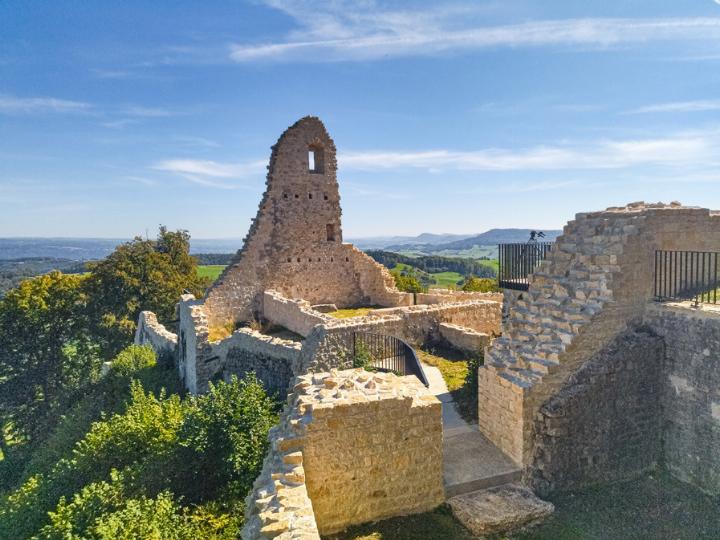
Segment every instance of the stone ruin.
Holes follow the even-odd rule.
[[[720,493],[720,368],[718,361],[720,318],[717,314],[654,302],[655,250],[720,252],[720,213],[678,204],[636,204],[576,215],[565,227],[546,260],[531,274],[529,290],[516,297],[509,295],[509,316],[502,326],[502,334],[486,349],[484,365],[479,371],[479,427],[486,437],[524,468],[526,482],[542,493],[578,487],[597,482],[628,478],[663,463],[676,476],[712,493]],[[675,269],[671,279],[680,280],[680,269]]]
[[[290,394],[280,423],[270,434],[271,450],[248,501],[244,538],[316,538],[358,523],[429,509],[443,501],[442,463],[450,438],[444,441],[440,402],[414,378],[350,370],[342,338],[351,330],[389,334],[416,345],[440,340],[470,351],[485,348],[485,360],[478,373],[478,431],[514,463],[525,487],[495,485],[481,494],[457,495],[449,501],[454,512],[473,532],[497,532],[491,520],[478,515],[495,511],[494,523],[504,527],[516,520],[517,507],[525,507],[525,524],[545,516],[553,507],[534,499],[527,486],[541,494],[612,480],[627,479],[661,465],[678,478],[713,494],[720,494],[720,312],[653,302],[654,250],[720,251],[720,214],[702,208],[640,203],[577,215],[533,274],[527,292],[501,295],[435,290],[415,295],[398,292],[388,271],[351,245],[343,244],[334,145],[319,119],[308,116],[286,130],[272,150],[265,194],[242,249],[203,300],[185,294],[178,305],[178,334],[168,331],[149,311],[141,314],[135,339],[174,359],[181,377],[190,392],[205,392],[210,381],[254,371],[269,389]],[[327,311],[354,306],[375,306],[366,316],[335,320]],[[255,321],[277,326],[295,334],[265,332]]]
[[[273,147],[268,168],[266,189],[242,248],[201,300],[185,294],[178,305],[179,330],[177,335],[162,326],[151,312],[141,312],[135,342],[151,344],[158,351],[173,358],[186,388],[193,393],[206,391],[209,382],[253,371],[271,391],[286,392],[294,377],[312,371],[351,367],[351,359],[339,357],[343,337],[353,330],[376,331],[418,344],[442,340],[477,350],[499,327],[502,295],[435,290],[415,295],[398,291],[388,270],[352,245],[343,242],[335,144],[317,117],[305,117],[286,130]],[[327,310],[371,305],[374,309],[365,317],[338,319],[328,316]],[[260,326],[280,328],[294,333],[259,331]]]

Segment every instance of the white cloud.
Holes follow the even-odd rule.
[[[181,113],[163,108],[151,107],[147,107],[135,105],[131,105],[124,108],[121,112],[129,116],[138,117],[156,118],[161,117],[168,117],[175,116]]]
[[[474,170],[497,171],[596,169],[624,168],[636,165],[681,164],[709,158],[712,154],[712,147],[706,139],[700,136],[660,139],[617,141],[600,141],[593,144],[578,146],[539,146],[528,149],[515,150],[494,148],[471,151],[438,150],[401,152],[391,151],[352,152],[341,154],[338,158],[340,168],[371,170],[403,168],[416,168],[439,171],[446,170]]]
[[[362,60],[401,56],[437,54],[445,52],[500,47],[568,46],[601,47],[652,41],[690,40],[720,40],[720,18],[596,18],[535,21],[516,24],[489,26],[479,21],[483,8],[474,6],[445,7],[419,11],[386,11],[376,6],[374,2],[357,3],[338,1],[330,4],[313,1],[293,1],[273,0],[265,3],[290,15],[299,27],[282,40],[268,43],[244,43],[231,45],[230,58],[238,63],[267,59],[317,61]]]
[[[72,113],[85,112],[91,109],[92,105],[83,102],[47,97],[18,97],[7,95],[0,95],[0,113],[17,114],[28,114],[49,112],[54,113]]]
[[[418,169],[433,173],[446,173],[456,171],[480,171],[513,172],[627,169],[639,166],[657,166],[669,170],[689,170],[701,164],[705,167],[720,167],[716,157],[720,154],[720,131],[707,131],[673,135],[666,138],[626,140],[602,140],[584,144],[546,145],[523,149],[508,149],[492,148],[464,151],[443,149],[411,151],[389,151],[341,152],[338,157],[340,172],[352,170],[379,171]],[[266,161],[256,160],[239,163],[225,163],[209,160],[173,159],[159,162],[152,166],[153,169],[176,174],[194,183],[226,189],[251,188],[248,184],[228,183],[231,179],[263,178]],[[517,192],[556,189],[569,185],[568,181],[542,182],[506,185],[504,189]],[[395,196],[360,184],[348,183],[349,189],[359,195]]]
[[[227,181],[247,178],[263,178],[263,171],[266,165],[266,161],[251,161],[243,163],[221,163],[209,160],[173,159],[159,162],[152,166],[152,169],[176,174],[189,181],[201,185],[223,189],[247,189],[252,186],[227,182]],[[218,181],[219,178],[226,181]]]
[[[720,100],[695,100],[693,101],[685,101],[662,103],[640,107],[628,112],[632,114],[659,113],[678,112],[696,112],[720,110]]]

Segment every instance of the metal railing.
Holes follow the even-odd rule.
[[[719,272],[720,252],[676,251],[657,250],[655,253],[654,270],[654,295],[656,300],[693,300],[695,304],[704,303],[716,304],[719,296],[720,278]]]
[[[526,243],[507,243],[498,245],[498,284],[499,288],[524,291],[529,289],[528,277],[552,249],[553,242],[539,242],[531,241]]]
[[[399,375],[414,375],[427,387],[429,383],[413,348],[402,340],[392,336],[367,332],[353,332],[347,334],[347,345],[355,367],[362,367],[385,372],[393,372]]]

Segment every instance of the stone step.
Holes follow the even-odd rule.
[[[455,517],[476,536],[485,537],[489,535],[504,534],[536,525],[540,523],[554,512],[554,507],[551,503],[541,500],[527,487],[517,484],[508,484],[452,497],[447,501]]]
[[[447,498],[520,480],[522,473],[520,468],[481,433],[476,425],[470,425],[470,430],[445,430],[443,438],[443,476]]]

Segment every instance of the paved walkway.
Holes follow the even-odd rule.
[[[460,416],[439,369],[435,367],[423,364],[423,368],[429,383],[429,389],[442,403],[443,435],[443,466],[444,480],[447,498],[461,494],[518,481],[521,477],[521,472],[515,463],[489,441],[479,430],[477,424],[469,424]]]

